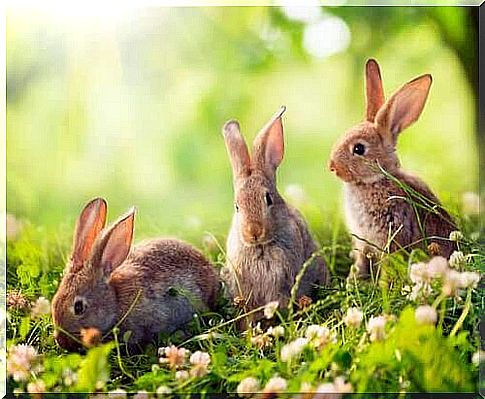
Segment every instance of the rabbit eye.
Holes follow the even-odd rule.
[[[73,306],[74,314],[78,316],[82,314],[83,314],[86,309],[86,304],[84,299],[82,298],[76,298]]]
[[[235,208],[236,212],[239,212],[239,207],[237,203],[234,203]]]
[[[357,155],[364,155],[365,151],[365,146],[363,145],[364,144],[358,143],[354,145],[353,149],[353,153]]]
[[[272,205],[273,205],[273,200],[269,192],[266,192],[265,196],[265,200],[266,204],[268,207]]]

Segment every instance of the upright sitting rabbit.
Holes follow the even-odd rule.
[[[211,307],[217,294],[219,284],[217,276],[211,265],[200,252],[184,242],[173,239],[153,239],[137,245],[130,251],[133,234],[135,212],[133,208],[104,231],[107,207],[105,200],[97,198],[88,203],[81,213],[76,226],[72,254],[61,283],[52,303],[53,320],[56,327],[55,338],[59,345],[70,350],[78,349],[81,330],[94,328],[104,335],[108,334],[113,327],[118,324],[121,332],[131,331],[130,344],[143,343],[159,332],[170,333],[180,328],[192,319],[194,312]]]
[[[455,229],[452,219],[448,213],[439,205],[439,201],[423,181],[400,168],[400,164],[396,152],[396,146],[399,133],[418,119],[424,107],[432,81],[431,75],[427,74],[414,79],[404,85],[385,101],[379,66],[376,61],[371,59],[366,63],[366,87],[367,105],[366,120],[350,129],[334,147],[329,165],[331,171],[344,181],[345,212],[348,228],[354,236],[353,242],[356,265],[363,276],[369,274],[370,258],[385,248],[392,237],[389,250],[395,251],[401,248],[408,250],[414,246],[434,243],[435,249],[448,258],[455,247],[448,239],[449,233]],[[393,176],[411,190],[406,190],[388,175]],[[387,176],[382,172],[381,168],[387,172]]]
[[[284,148],[283,127],[281,117],[286,108],[282,107],[263,128],[254,140],[252,157],[249,153],[238,122],[233,120],[227,122],[222,129],[232,167],[235,198],[235,211],[227,242],[227,260],[221,274],[232,296],[243,297],[248,311],[264,305],[271,301],[278,301],[282,307],[289,303],[291,289],[295,282],[295,278],[305,262],[318,248],[311,236],[306,223],[299,211],[287,204],[278,192],[276,185],[276,170],[283,158]],[[322,257],[316,257],[303,276],[297,296],[309,296],[312,292],[312,284],[325,284],[329,277]]]

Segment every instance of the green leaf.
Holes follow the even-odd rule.
[[[90,349],[86,357],[81,364],[78,374],[78,380],[74,390],[81,392],[91,392],[95,390],[97,386],[104,385],[109,378],[109,371],[108,356],[110,352],[114,347],[114,343],[111,342],[104,345]]]

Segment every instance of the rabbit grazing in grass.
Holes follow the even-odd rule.
[[[278,301],[282,307],[289,303],[291,289],[295,282],[295,278],[305,262],[318,248],[311,236],[306,223],[299,211],[287,204],[278,192],[276,185],[276,170],[283,158],[284,148],[283,128],[281,116],[285,110],[283,106],[263,128],[254,140],[252,155],[250,155],[237,121],[228,121],[222,129],[233,171],[233,179],[235,195],[235,212],[227,241],[227,262],[221,273],[232,296],[242,298],[246,304],[246,310],[251,310],[264,305],[271,301]],[[298,296],[309,296],[312,292],[312,284],[325,284],[328,279],[327,269],[322,258],[317,256],[304,274],[298,292]]]
[[[451,217],[440,205],[436,197],[422,180],[401,169],[396,152],[396,146],[399,133],[418,119],[424,107],[432,81],[431,75],[428,74],[415,78],[400,88],[385,102],[380,70],[376,61],[371,59],[366,63],[366,85],[367,107],[366,120],[350,129],[334,147],[329,165],[331,171],[344,181],[345,211],[348,229],[354,235],[353,242],[356,265],[363,276],[370,272],[370,258],[386,248],[392,252],[404,248],[408,250],[417,245],[422,246],[433,243],[432,252],[448,257],[455,247],[448,239],[450,233],[455,227]]]
[[[131,249],[135,212],[133,208],[109,227],[104,229],[107,208],[105,200],[97,198],[88,203],[81,213],[76,225],[72,255],[66,269],[65,274],[52,302],[52,315],[56,329],[55,338],[60,346],[70,350],[80,349],[79,340],[83,331],[96,331],[107,336],[114,326],[118,325],[121,333],[131,331],[129,344],[143,343],[151,339],[159,332],[171,333],[181,328],[192,319],[195,311],[208,309],[214,304],[219,285],[217,276],[211,265],[200,252],[184,242],[173,239],[154,239],[139,244]]]

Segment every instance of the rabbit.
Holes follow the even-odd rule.
[[[358,274],[364,277],[370,274],[371,259],[384,250],[396,251],[402,248],[408,249],[429,244],[430,252],[447,257],[455,250],[454,244],[448,239],[450,232],[456,229],[453,219],[440,205],[439,200],[422,180],[401,168],[396,152],[397,139],[400,133],[418,119],[423,110],[432,82],[432,75],[426,74],[418,77],[405,84],[385,101],[379,64],[371,58],[366,64],[366,115],[365,120],[352,128],[333,146],[328,169],[344,182],[344,206],[347,227],[353,236],[353,255]],[[414,201],[419,203],[415,210],[408,200],[409,196],[393,179],[385,175],[380,167],[413,190],[422,198],[413,197]],[[422,207],[425,202],[428,207],[434,207],[435,212]],[[389,238],[393,238],[387,249]]]
[[[245,309],[249,311],[273,301],[278,301],[280,306],[287,306],[290,298],[290,291],[295,282],[295,278],[305,262],[317,251],[317,246],[310,233],[303,217],[298,210],[287,204],[278,192],[276,185],[276,170],[283,158],[284,148],[282,117],[286,107],[282,107],[263,128],[254,140],[252,155],[250,156],[238,122],[232,119],[223,125],[223,135],[232,167],[235,198],[235,211],[227,240],[226,264],[221,271],[221,278],[225,283],[231,296],[245,300]],[[304,274],[298,292],[299,297],[312,295],[312,284],[325,285],[329,277],[324,260],[317,255]]]
[[[105,336],[117,325],[121,334],[131,330],[128,345],[145,344],[159,332],[171,333],[181,328],[192,319],[195,312],[213,308],[219,288],[218,275],[203,254],[188,244],[175,239],[154,239],[143,242],[131,248],[133,236],[135,209],[131,209],[105,230],[107,206],[103,199],[97,197],[85,206],[77,221],[72,252],[62,280],[52,302],[52,315],[55,328],[55,340],[62,347],[71,351],[81,349],[79,342],[82,330],[91,329]]]

